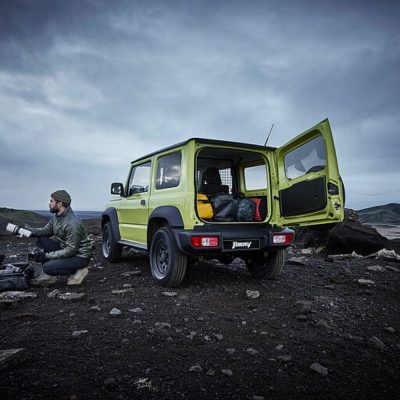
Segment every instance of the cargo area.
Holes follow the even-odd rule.
[[[213,147],[206,147],[198,151],[196,162],[197,215],[205,222],[264,222],[269,216],[269,170],[266,158],[259,152]]]

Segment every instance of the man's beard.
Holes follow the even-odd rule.
[[[56,207],[51,208],[50,206],[50,213],[53,213],[54,214],[58,212],[58,208]]]

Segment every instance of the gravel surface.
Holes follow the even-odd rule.
[[[171,289],[155,286],[152,281],[147,256],[126,250],[121,263],[111,264],[102,260],[98,236],[96,258],[91,264],[89,274],[80,287],[68,287],[65,279],[48,288],[33,288],[29,291],[37,296],[0,302],[0,350],[23,349],[14,360],[0,362],[0,399],[280,399],[286,397],[336,399],[340,398],[375,399],[397,398],[400,387],[400,322],[399,311],[400,263],[364,258],[350,258],[329,262],[318,256],[302,255],[300,249],[289,249],[287,259],[297,257],[294,263],[288,262],[281,276],[273,281],[255,281],[248,274],[243,263],[237,259],[227,267],[215,260],[191,265],[181,288]],[[35,240],[0,236],[0,252],[7,255],[5,262],[23,261]],[[66,295],[70,291],[83,296]]]

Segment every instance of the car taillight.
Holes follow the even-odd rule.
[[[219,237],[217,236],[192,236],[191,239],[191,243],[193,246],[198,248],[203,247],[218,247],[219,245]]]
[[[273,244],[289,244],[292,242],[293,238],[293,234],[291,233],[284,233],[282,234],[273,234],[272,238]]]

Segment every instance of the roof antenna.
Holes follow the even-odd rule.
[[[272,130],[274,126],[274,122],[271,127],[267,138],[265,142],[264,147],[266,147],[268,141],[271,134]]]

